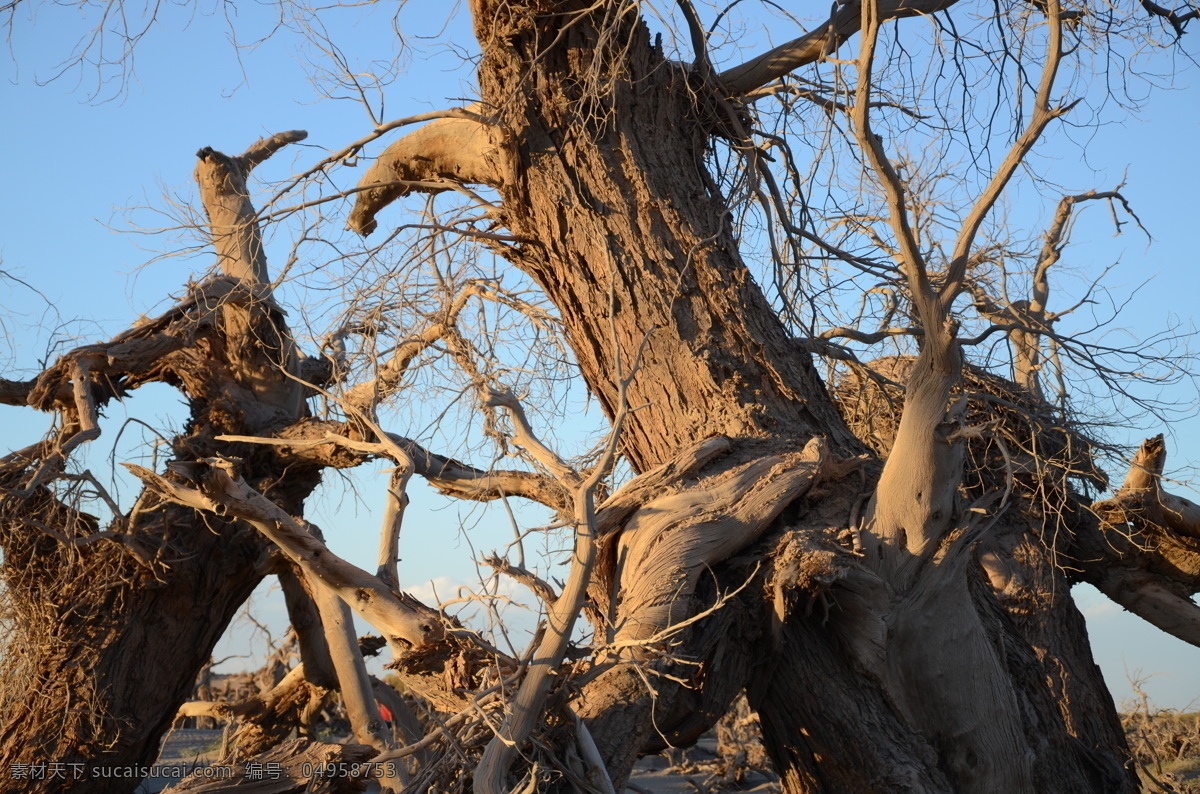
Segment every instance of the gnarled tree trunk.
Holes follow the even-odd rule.
[[[674,591],[666,625],[647,616],[664,603],[642,593],[657,576],[688,580],[680,559],[722,542],[730,547],[704,561],[725,588],[741,582],[725,561],[754,544],[769,566],[726,614],[752,615],[759,643],[733,648],[712,638],[733,628],[719,613],[678,637],[672,655],[703,665],[692,690],[658,677],[654,694],[630,666],[618,666],[587,685],[576,701],[619,787],[637,753],[655,744],[657,731],[684,741],[708,727],[744,685],[761,713],[766,743],[788,791],[1129,791],[1136,783],[1122,768],[1125,741],[1109,710],[1092,705],[1110,701],[1083,642],[1057,632],[1081,629],[1074,609],[1053,601],[1018,627],[997,600],[975,553],[979,525],[958,501],[963,459],[949,400],[962,366],[952,331],[929,335],[911,381],[893,459],[861,480],[846,460],[865,451],[846,427],[801,345],[790,339],[741,261],[726,215],[727,204],[705,170],[704,157],[712,135],[737,136],[742,109],[656,50],[632,9],[611,4],[559,3],[552,13],[536,4],[475,1],[473,8],[484,56],[480,66],[481,104],[490,109],[486,166],[464,166],[462,173],[484,171],[503,199],[502,221],[523,243],[496,249],[540,284],[558,309],[587,385],[613,412],[620,374],[649,334],[628,399],[640,408],[627,423],[622,449],[642,472],[710,436],[729,438],[729,448],[698,471],[708,484],[767,457],[797,451],[819,436],[830,451],[814,482],[764,509],[752,531],[727,516],[696,522],[682,512],[675,525],[626,517],[608,539],[613,568],[601,571],[593,596],[608,609],[610,639],[630,621],[651,620],[648,636],[706,607],[694,581]],[[858,560],[837,542],[863,486],[877,494],[866,512],[866,557]],[[1035,554],[1009,552],[1005,562],[1066,587]],[[672,492],[706,502],[694,472],[669,484]],[[1005,604],[1016,614],[1027,607],[1028,594],[1014,587]],[[1058,692],[1074,691],[1059,709],[1046,685],[1048,674]],[[373,214],[365,195],[354,213],[359,222]],[[634,566],[624,557],[640,548],[645,556]],[[761,597],[764,583],[776,589],[773,601]]]
[[[187,429],[172,442],[173,467],[220,452],[242,456],[246,477],[295,514],[320,479],[317,467],[292,466],[285,481],[275,454],[261,448],[220,444],[214,437],[223,433],[261,434],[305,416],[288,329],[270,294],[258,229],[246,193],[246,175],[253,166],[299,135],[286,134],[261,141],[237,159],[207,149],[200,151],[197,176],[212,228],[222,276],[199,285],[177,308],[110,341],[71,352],[20,395],[33,406],[78,417],[58,437],[4,459],[2,509],[5,597],[13,622],[5,659],[7,675],[0,689],[0,768],[38,770],[23,779],[0,775],[0,791],[60,791],[115,792],[132,790],[157,755],[159,742],[233,616],[273,564],[260,533],[240,522],[203,516],[145,492],[128,515],[114,517],[108,530],[100,531],[99,520],[62,503],[48,485],[64,470],[63,449],[94,420],[97,407],[152,379],[178,385],[189,398],[192,413]]]
[[[612,415],[632,405],[619,442],[640,477],[597,508],[586,539],[586,573],[571,579],[573,602],[589,574],[599,670],[569,699],[617,787],[640,752],[693,739],[716,721],[742,689],[761,715],[766,746],[788,792],[1132,791],[1124,739],[1092,660],[1059,555],[1073,555],[1082,572],[1165,626],[1192,628],[1196,618],[1175,602],[1196,590],[1195,507],[1160,492],[1154,471],[1127,486],[1097,517],[1061,486],[1061,515],[1052,519],[1020,489],[963,481],[970,432],[957,399],[964,364],[949,309],[959,294],[952,275],[936,290],[913,245],[904,271],[922,327],[921,353],[907,369],[902,418],[886,448],[871,450],[849,426],[812,364],[806,340],[791,339],[740,257],[726,202],[704,164],[714,136],[742,144],[749,112],[707,69],[670,62],[652,43],[633,3],[472,0],[481,59],[479,104],[394,143],[367,176],[350,224],[368,233],[381,206],[412,189],[436,192],[457,182],[486,183],[501,196],[492,216],[512,234],[492,237],[495,250],[536,281],[557,309],[586,384]],[[0,764],[51,758],[105,766],[145,763],[229,618],[265,570],[267,545],[253,528],[148,501],[105,535],[95,519],[56,501],[47,484],[73,447],[96,436],[96,405],[151,378],[177,383],[193,398],[193,422],[176,443],[174,472],[138,474],[208,509],[254,522],[300,565],[330,585],[329,556],[296,517],[322,466],[362,460],[326,438],[339,433],[352,449],[371,420],[378,381],[347,393],[350,427],[309,420],[293,378],[301,365],[273,300],[244,182],[246,172],[294,135],[259,143],[239,159],[204,150],[199,176],[225,278],[200,286],[186,305],[112,342],[74,352],[35,385],[4,384],[2,395],[74,416],[61,438],[4,462],[6,578],[14,598],[46,612],[22,615],[23,689],[6,691]],[[543,491],[537,477],[477,472],[416,450],[374,428],[402,466],[479,498]],[[397,609],[413,643],[431,624],[384,592],[396,582],[339,572],[332,583],[346,601]],[[840,6],[833,26],[782,59],[812,58],[861,28],[860,9],[901,17],[949,3]],[[1149,561],[1113,571],[1108,530],[1126,523],[1175,557],[1158,569]],[[538,709],[569,637],[569,619],[538,667],[542,689],[522,709]],[[481,790],[506,789],[514,752],[486,752]],[[859,87],[854,123],[877,172],[889,173],[866,122],[869,90]],[[447,334],[453,310],[401,347],[404,361]],[[365,688],[354,720],[362,740],[385,744]],[[188,465],[218,452],[243,458],[236,479],[227,460],[199,479]],[[228,446],[220,434],[277,435],[272,446]],[[1170,589],[1142,579],[1171,567],[1178,577]],[[86,781],[78,789],[119,791],[130,783]],[[296,617],[306,613],[303,587],[290,586]],[[326,649],[313,676],[331,677]],[[188,650],[183,662],[155,647]],[[397,382],[404,362],[380,374]],[[758,67],[725,76],[732,86]],[[69,691],[86,701],[64,711]],[[1062,548],[1044,541],[1061,530]]]

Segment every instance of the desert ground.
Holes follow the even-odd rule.
[[[780,791],[774,779],[755,771],[749,771],[740,783],[721,784],[716,779],[718,758],[715,739],[707,737],[687,752],[648,756],[640,760],[626,789],[626,794],[705,794],[716,790],[765,793]],[[222,732],[218,730],[194,730],[182,729],[174,731],[168,738],[157,762],[160,767],[184,767],[203,766],[213,763],[217,758]],[[136,794],[156,794],[179,780],[178,776],[147,778]],[[372,786],[368,791],[378,791]]]

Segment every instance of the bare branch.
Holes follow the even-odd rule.
[[[22,406],[26,404],[30,393],[36,382],[36,380],[16,381],[0,378],[0,404],[16,406]]]
[[[1186,31],[1186,27],[1189,22],[1200,16],[1200,9],[1193,7],[1189,11],[1182,13],[1178,10],[1169,10],[1150,0],[1141,0],[1142,7],[1152,15],[1165,19],[1172,27],[1177,36],[1182,36]]]
[[[925,333],[922,328],[914,326],[907,327],[895,327],[883,328],[873,332],[864,332],[853,328],[843,327],[828,329],[820,334],[814,339],[824,341],[837,338],[844,338],[864,344],[875,344],[886,339],[898,336],[921,336]]]
[[[451,458],[430,452],[415,441],[393,434],[388,434],[389,440],[400,448],[412,459],[415,473],[423,477],[442,493],[459,498],[477,501],[487,501],[513,496],[530,499],[560,512],[569,509],[569,498],[552,478],[528,472],[505,470],[488,471],[463,464]],[[390,457],[386,448],[380,444],[351,439],[353,431],[350,425],[325,420],[307,419],[289,426],[276,438],[224,435],[217,440],[266,444],[283,448],[283,455],[340,468],[356,466],[375,456]],[[343,450],[353,453],[347,456]]]
[[[1045,11],[1048,30],[1045,61],[1032,109],[1029,123],[1014,142],[1006,157],[967,215],[955,244],[946,276],[938,297],[945,307],[949,307],[962,290],[976,236],[984,220],[1000,197],[1011,178],[1021,166],[1051,121],[1066,114],[1075,105],[1052,106],[1052,96],[1058,71],[1063,59],[1063,14],[1059,0],[1047,0]]]
[[[274,543],[309,576],[313,577],[332,589],[366,620],[385,633],[395,652],[403,653],[405,645],[418,647],[437,640],[442,634],[440,623],[407,603],[376,577],[348,563],[335,555],[300,522],[230,472],[231,463],[220,459],[210,459],[210,470],[198,481],[199,489],[183,486],[142,467],[125,464],[128,469],[148,486],[170,500],[208,512],[240,518],[253,526]]]
[[[398,464],[389,477],[385,510],[382,522],[377,577],[395,590],[400,586],[397,567],[399,538],[405,509],[409,503],[409,498],[405,489],[414,469],[410,458],[406,465]]]
[[[264,209],[277,203],[280,198],[290,193],[295,187],[334,164],[354,158],[366,145],[392,131],[412,124],[451,118],[476,121],[482,124],[490,123],[487,119],[476,112],[479,108],[478,104],[466,109],[455,108],[415,115],[394,120],[377,126],[368,134],[345,147],[327,156],[314,165],[290,180],[265,204]]]
[[[598,555],[598,531],[594,499],[596,486],[609,469],[628,410],[625,391],[639,368],[636,361],[630,375],[619,380],[619,400],[605,452],[585,478],[535,438],[529,426],[522,407],[509,390],[488,389],[488,398],[508,410],[517,429],[516,439],[556,475],[563,486],[573,492],[573,509],[575,521],[574,551],[568,576],[559,598],[547,605],[547,629],[512,705],[510,713],[486,748],[473,777],[474,789],[482,794],[501,794],[506,790],[503,781],[521,742],[525,740],[539,718],[555,674],[562,662],[576,621],[582,609]]]
[[[890,223],[899,244],[899,265],[906,279],[923,327],[933,341],[941,338],[946,314],[936,304],[925,261],[911,224],[904,184],[884,151],[882,141],[871,129],[870,116],[870,99],[873,82],[874,55],[881,21],[876,2],[869,0],[861,5],[864,33],[857,65],[858,72],[852,118],[859,147],[865,155],[886,194]]]
[[[421,353],[437,342],[445,338],[457,322],[459,315],[472,297],[480,296],[502,301],[496,282],[487,280],[478,280],[468,283],[423,331],[400,342],[388,360],[380,367],[375,378],[348,389],[339,401],[349,413],[359,412],[369,416],[374,414],[374,407],[397,389],[403,376],[414,359]]]
[[[258,165],[286,146],[306,139],[308,134],[306,131],[298,130],[279,132],[267,138],[261,139],[252,144],[239,158],[243,172],[247,174]]]
[[[762,87],[804,65],[821,60],[835,52],[842,44],[860,30],[862,22],[860,0],[854,0],[837,6],[827,22],[802,36],[720,74],[718,79],[728,93],[734,96],[744,95]],[[877,4],[877,16],[880,21],[932,14],[952,6],[957,0],[885,0]]]
[[[544,604],[551,605],[559,598],[552,586],[533,573],[521,567],[512,564],[500,557],[494,555],[490,555],[483,558],[482,562],[499,573],[506,575],[530,589]]]
[[[334,667],[337,672],[339,687],[355,739],[360,743],[371,746],[380,753],[390,750],[394,745],[375,700],[371,678],[360,650],[349,606],[337,592],[321,581],[313,581],[314,599],[319,610]],[[403,787],[398,775],[392,775],[381,781],[395,792]],[[399,771],[404,768],[397,764],[393,769]]]
[[[697,73],[703,81],[707,82],[714,76],[712,64],[708,53],[707,36],[694,6],[690,0],[675,0],[683,14],[688,28],[695,57],[694,66]]]
[[[514,441],[527,450],[534,459],[548,470],[552,476],[566,487],[573,490],[580,484],[578,473],[556,453],[544,445],[533,432],[522,406],[508,388],[484,388],[483,393],[483,403],[490,407],[503,407],[510,413],[514,427]]]
[[[1200,648],[1200,606],[1187,597],[1176,593],[1162,578],[1132,571],[1114,566],[1098,586],[1109,598],[1163,631]]]

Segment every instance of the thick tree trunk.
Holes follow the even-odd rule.
[[[1055,702],[1068,733],[1079,741],[1081,751],[1088,756],[1087,766],[1093,775],[1092,791],[1131,791],[1137,789],[1132,775],[1123,768],[1129,753],[1113,699],[1092,654],[1084,619],[1071,597],[1071,584],[1061,566],[1055,560],[1041,526],[1029,526],[1028,519],[1045,518],[1047,527],[1057,526],[1054,518],[1046,518],[1033,504],[1023,504],[1015,526],[1003,525],[997,529],[995,550],[1003,565],[996,566],[988,554],[983,555],[984,566],[1000,604],[1011,619],[1016,631],[1035,653],[1044,680],[1037,682]]]
[[[0,744],[0,765],[29,764],[46,769],[50,761],[63,764],[64,779],[16,780],[10,775],[0,776],[0,791],[23,792],[44,791],[119,792],[133,790],[140,776],[100,777],[101,771],[151,765],[180,704],[190,696],[197,676],[226,627],[264,575],[267,546],[253,529],[224,520],[200,520],[193,511],[170,504],[141,511],[129,530],[146,547],[155,550],[156,561],[152,572],[139,564],[121,546],[103,541],[80,549],[66,547],[22,522],[4,522],[6,597],[24,611],[8,640],[9,674],[0,693],[0,714],[4,715]],[[43,521],[72,537],[83,535],[63,507],[53,508],[47,495],[46,510],[30,515],[22,504],[23,518]]]
[[[115,792],[132,790],[139,777],[93,779],[103,771],[151,764],[178,705],[191,694],[195,679],[225,627],[262,577],[254,568],[265,547],[255,534],[223,521],[204,526],[191,511],[169,506],[148,512],[132,529],[148,541],[160,539],[164,554],[157,578],[138,565],[118,546],[104,543],[81,551],[65,548],[56,540],[34,534],[28,526],[5,526],[8,597],[44,612],[26,616],[14,630],[6,653],[20,656],[19,674],[6,677],[0,708],[5,720],[0,740],[0,765],[7,771],[22,763],[45,771],[52,762],[67,765],[55,767],[67,779],[16,780],[12,773],[0,777],[0,792],[56,791]]]
[[[1033,524],[1011,521],[1012,543],[985,550],[982,566],[975,546],[1002,515],[961,505],[962,441],[947,402],[962,370],[952,326],[923,308],[925,335],[892,454],[882,471],[856,457],[865,449],[847,427],[802,347],[789,337],[739,257],[725,201],[704,166],[712,135],[740,139],[745,110],[661,55],[636,16],[637,4],[474,1],[485,121],[467,114],[412,136],[371,172],[384,185],[394,171],[406,184],[362,191],[360,201],[382,201],[424,179],[479,179],[500,192],[499,218],[520,242],[495,248],[538,282],[556,306],[585,381],[611,414],[617,413],[621,380],[640,364],[623,396],[633,408],[620,442],[641,478],[598,511],[593,599],[603,670],[572,700],[619,787],[637,755],[661,740],[688,742],[713,723],[743,687],[762,715],[766,744],[788,792],[1126,791],[1133,785],[1117,764],[1124,745],[1102,690],[1052,556],[1034,542]],[[261,574],[265,544],[252,529],[198,520],[190,511],[143,505],[116,542],[77,547],[34,531],[56,526],[69,540],[94,534],[97,522],[57,503],[36,483],[3,528],[8,586],[44,611],[22,615],[20,640],[33,649],[6,693],[0,764],[51,758],[90,767],[144,764],[227,621]],[[294,350],[266,286],[265,261],[244,186],[247,170],[296,135],[264,140],[236,159],[203,149],[198,173],[223,269],[243,297],[220,304],[202,342],[166,340],[182,358],[156,376],[185,386],[196,402],[194,421],[175,452],[181,465],[212,455],[219,432],[266,434],[304,416]],[[280,456],[260,449],[238,449],[244,477],[290,522],[316,481],[316,467],[293,468],[279,485]],[[75,400],[74,445],[96,434],[88,358],[80,356],[51,400]],[[868,487],[876,494],[865,512],[865,555],[842,539]],[[119,792],[133,783],[83,780],[77,790]],[[671,627],[718,603],[724,605],[681,633]],[[23,487],[24,465],[6,460],[4,474]],[[352,222],[369,231],[374,211],[358,207]],[[360,733],[371,733],[370,703],[362,701]],[[435,148],[433,160],[404,156],[421,145]],[[46,792],[70,787],[57,779],[37,784]],[[64,710],[69,693],[82,693],[86,702]],[[185,660],[155,650],[187,648]]]
[[[629,400],[640,408],[627,424],[623,449],[642,472],[701,439],[719,435],[732,438],[734,453],[704,471],[713,476],[775,451],[799,448],[814,436],[824,436],[834,457],[860,452],[807,358],[787,335],[742,263],[728,225],[726,203],[704,169],[704,152],[723,109],[655,50],[635,16],[607,4],[563,3],[546,15],[529,5],[476,0],[473,7],[484,55],[480,68],[481,94],[505,140],[493,164],[509,230],[529,241],[501,252],[540,283],[559,310],[587,385],[613,412],[618,376],[650,333]],[[955,501],[962,462],[951,441],[936,442],[960,364],[947,347],[906,409],[902,463],[889,467],[873,510],[873,596],[837,587],[824,591],[832,606],[828,627],[795,613],[771,633],[772,665],[749,689],[762,714],[767,744],[790,791],[990,790],[1008,780],[1016,790],[1079,791],[1093,786],[1082,746],[1067,732],[1031,650],[997,606],[970,551],[947,552],[949,560],[929,564],[958,517]],[[666,683],[653,697],[629,669],[617,668],[586,687],[579,702],[618,785],[647,735],[650,710],[670,712],[679,688]],[[1102,713],[1083,730],[1092,748],[1105,747],[1108,769],[1123,741]],[[706,669],[703,689],[734,694],[746,677],[734,664]],[[676,647],[675,655],[709,663],[713,654],[694,639]],[[670,611],[674,621],[697,611],[687,593]],[[671,544],[701,543],[702,530],[671,534]],[[1085,649],[1066,642],[1053,653],[1069,658]],[[1118,790],[1129,781],[1116,776],[1102,790]],[[633,617],[615,605],[616,622]],[[1065,667],[1087,666],[1071,657]],[[823,526],[845,526],[843,517]]]
[[[798,354],[770,305],[741,263],[726,204],[704,166],[711,130],[704,126],[684,73],[652,47],[646,30],[633,13],[573,2],[557,4],[555,14],[539,15],[536,6],[478,0],[473,9],[484,54],[479,73],[482,98],[507,138],[498,168],[510,176],[501,180],[505,225],[530,242],[501,252],[537,280],[558,309],[585,380],[610,413],[615,410],[618,367],[628,370],[647,333],[642,375],[631,384],[627,401],[639,409],[628,418],[622,447],[639,471],[668,460],[680,449],[706,437],[784,437],[801,446],[815,433],[828,436],[836,450],[856,449],[857,442],[844,428],[807,356]]]

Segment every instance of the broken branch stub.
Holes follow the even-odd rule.
[[[259,295],[259,300],[245,305],[230,303],[221,307],[222,326],[226,341],[228,362],[236,377],[266,405],[277,406],[293,417],[301,414],[302,392],[300,383],[294,378],[280,377],[281,370],[293,375],[299,374],[299,359],[289,332],[282,320],[283,312],[273,299],[259,222],[249,196],[247,177],[254,167],[288,144],[308,137],[304,131],[288,131],[255,142],[242,156],[232,157],[207,147],[198,151],[195,173],[221,272]]]
[[[404,136],[386,148],[360,182],[355,204],[348,221],[349,228],[365,237],[377,228],[376,214],[390,203],[414,191],[433,193],[451,189],[454,184],[484,184],[495,187],[503,181],[499,160],[501,148],[499,128],[472,118],[447,118],[434,121]],[[430,182],[446,184],[444,188],[430,187]],[[426,183],[418,188],[409,183]],[[478,105],[469,110],[478,111]]]
[[[1161,481],[1167,453],[1162,435],[1145,440],[1134,457],[1122,486],[1110,498],[1093,503],[1074,533],[1072,556],[1081,570],[1081,577],[1098,588],[1114,601],[1171,635],[1200,647],[1200,610],[1191,597],[1200,590],[1200,505],[1163,490]]]
[[[1092,511],[1108,525],[1131,523],[1142,531],[1168,532],[1187,538],[1200,538],[1200,506],[1185,498],[1163,491],[1161,481],[1167,454],[1162,434],[1143,442],[1133,459],[1128,473],[1121,487],[1110,499],[1098,501],[1092,505]]]
[[[199,150],[195,175],[212,229],[213,239],[222,272],[245,282],[265,284],[269,279],[260,233],[248,192],[247,177],[252,169],[289,143],[300,141],[308,136],[305,131],[287,131],[253,143],[242,156],[231,157],[206,146]]]

